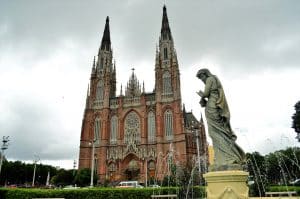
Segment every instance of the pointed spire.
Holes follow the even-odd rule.
[[[122,83],[121,85],[120,92],[120,96],[124,95],[123,94]]]
[[[87,97],[89,97],[89,85],[88,83],[87,93]]]
[[[203,121],[203,117],[201,112],[200,122],[199,126],[200,125],[201,128],[203,126],[204,122]]]
[[[135,69],[134,68],[130,69],[132,70],[132,75],[131,75],[129,80],[125,89],[125,96],[129,97],[140,96],[141,94],[141,85],[140,85],[138,80],[134,72]]]
[[[171,30],[170,30],[167,14],[166,6],[164,4],[163,11],[162,25],[161,28],[161,39],[164,40],[172,40]]]
[[[145,93],[145,89],[144,82],[143,80],[143,89],[142,87],[143,93]]]
[[[95,56],[94,56],[92,69],[92,73],[95,73],[96,69],[96,67]]]
[[[116,70],[116,61],[114,60],[113,71],[115,74]]]
[[[89,108],[88,107],[89,101],[89,85],[88,83],[87,93],[86,100],[85,109]]]
[[[109,22],[109,18],[107,15],[105,27],[101,43],[101,46],[99,50],[107,50],[107,51],[111,50],[111,44],[110,35]]]

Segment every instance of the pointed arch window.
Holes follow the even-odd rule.
[[[117,116],[113,116],[111,119],[111,126],[110,143],[112,144],[116,144],[117,142],[118,126],[118,120]]]
[[[100,69],[103,69],[103,64],[104,60],[103,57],[101,57],[100,62]]]
[[[168,109],[164,114],[164,120],[165,132],[165,136],[167,140],[169,140],[173,139],[173,116],[172,111]]]
[[[98,117],[95,119],[94,128],[94,140],[96,140],[96,143],[99,143],[99,141],[101,138],[100,133],[101,135],[101,122],[99,118]]]
[[[148,142],[155,142],[156,134],[155,118],[155,113],[154,115],[153,111],[150,111],[148,114]]]
[[[167,70],[165,73],[164,71],[163,78],[163,94],[171,94],[172,92],[171,80],[171,76],[169,72]]]
[[[103,81],[100,80],[97,84],[96,95],[96,99],[99,100],[103,100],[104,96],[104,88]]]
[[[164,58],[165,60],[168,59],[168,52],[167,48],[164,48]]]

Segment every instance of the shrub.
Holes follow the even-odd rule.
[[[0,189],[0,199],[27,199],[47,197],[58,198],[58,197],[62,198],[71,199],[119,199],[123,198],[130,199],[150,199],[152,194],[158,195],[161,194],[177,194],[181,198],[185,198],[186,194],[181,188],[177,187],[164,187],[160,188],[143,188],[139,189],[135,188],[128,189],[112,188],[98,188],[80,189],[68,190],[58,189],[54,190],[46,189],[24,189],[20,188],[12,189]],[[194,198],[204,198],[204,187],[193,187],[192,192],[188,193],[193,195]]]

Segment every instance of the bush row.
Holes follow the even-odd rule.
[[[267,191],[274,192],[279,192],[292,191],[296,191],[298,196],[299,194],[300,196],[300,186],[271,186],[267,188]]]
[[[69,190],[57,189],[53,190],[49,189],[24,189],[20,188],[12,189],[6,189],[4,188],[0,189],[0,199],[21,199],[44,198],[54,198],[77,199],[120,199],[124,198],[129,199],[150,199],[152,195],[177,194],[181,198],[186,198],[186,191],[182,188],[172,187],[164,188],[148,188],[134,189],[102,188],[80,189]],[[192,196],[195,198],[204,198],[205,188],[203,187],[193,187],[189,192],[189,197]]]

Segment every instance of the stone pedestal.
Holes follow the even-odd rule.
[[[207,199],[249,199],[248,195],[249,189],[247,185],[247,178],[249,174],[250,173],[238,170],[229,170],[225,171],[221,171],[209,172],[203,175],[207,183],[206,191],[207,193]]]

